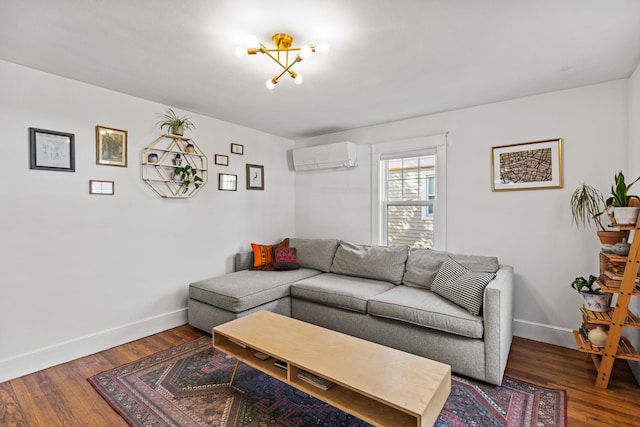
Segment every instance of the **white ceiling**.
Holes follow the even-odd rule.
[[[185,0],[0,0],[0,59],[246,126],[292,139],[296,139],[525,96],[629,77],[640,62],[640,0]],[[286,32],[294,36],[294,45],[328,42],[332,51],[327,55],[316,54],[293,68],[305,77],[301,87],[285,76],[272,92],[263,83],[278,72],[277,65],[262,55],[238,58],[233,54],[236,47],[246,45],[246,36],[253,33],[268,47],[275,32]]]

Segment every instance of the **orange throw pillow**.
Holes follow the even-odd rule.
[[[289,238],[285,238],[284,240],[276,244],[270,245],[263,245],[251,243],[254,259],[254,263],[253,265],[254,269],[270,270],[273,269],[273,256],[272,247],[289,247]]]

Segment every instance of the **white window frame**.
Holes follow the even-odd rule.
[[[371,150],[371,156],[372,186],[371,184],[372,217],[371,221],[372,227],[371,234],[373,243],[381,245],[386,244],[386,205],[383,200],[386,187],[384,180],[383,160],[401,157],[415,157],[423,155],[436,155],[436,190],[437,198],[434,202],[430,201],[424,204],[433,204],[434,210],[434,226],[433,249],[446,250],[446,162],[447,134],[438,134],[411,139],[373,144]],[[410,202],[411,205],[416,205],[416,202]]]

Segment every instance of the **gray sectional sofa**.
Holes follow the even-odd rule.
[[[332,239],[306,239],[290,238],[289,247],[296,248],[298,269],[279,271],[253,270],[253,253],[235,254],[235,272],[191,283],[189,287],[188,314],[190,324],[208,333],[215,326],[259,310],[267,310],[449,364],[454,372],[494,384],[501,384],[512,339],[513,267],[499,264],[495,257],[460,255],[428,249],[356,245]]]

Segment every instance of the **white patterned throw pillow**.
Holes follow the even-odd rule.
[[[466,309],[472,314],[478,316],[482,308],[484,290],[488,283],[496,276],[495,273],[477,272],[469,270],[452,259],[449,259],[442,264],[432,284],[431,289],[433,292]]]

